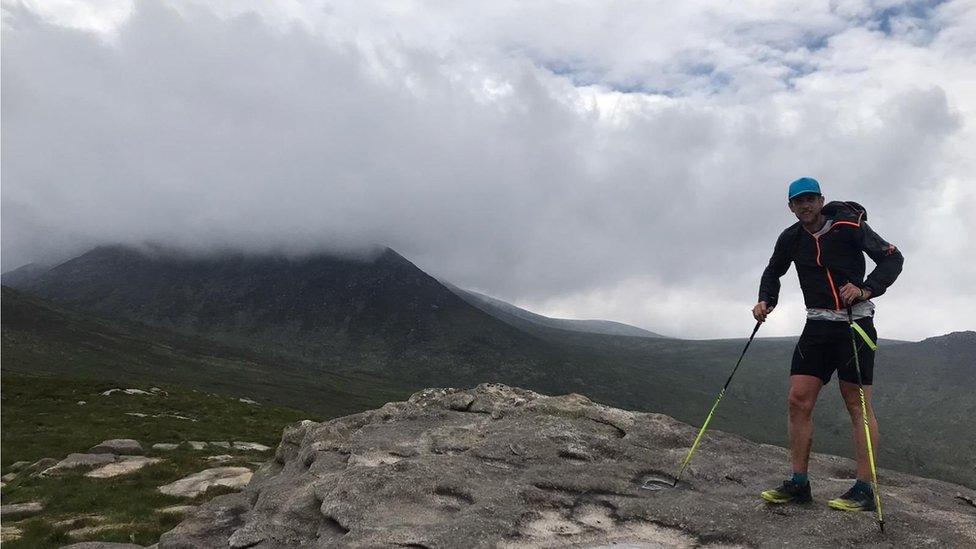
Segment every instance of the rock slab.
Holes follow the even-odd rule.
[[[160,538],[159,549],[230,546],[234,548],[369,547],[503,548],[508,547],[836,547],[970,547],[976,545],[976,513],[953,494],[973,495],[972,489],[881,469],[889,530],[881,536],[872,516],[828,510],[822,502],[849,487],[853,461],[833,456],[813,455],[810,465],[819,506],[768,507],[757,494],[780,481],[788,462],[787,450],[716,431],[709,432],[678,488],[669,488],[671,475],[696,436],[698,429],[660,414],[630,412],[594,403],[579,394],[550,397],[504,385],[486,384],[470,390],[430,389],[374,410],[321,423],[305,421],[286,428],[273,460],[262,466],[242,493],[218,497],[189,513],[181,523]]]
[[[245,467],[217,467],[204,470],[169,484],[159,487],[159,491],[165,494],[184,497],[193,497],[204,492],[212,486],[222,486],[241,490],[250,480],[252,476],[252,471]]]

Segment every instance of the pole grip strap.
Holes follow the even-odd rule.
[[[861,337],[872,351],[876,351],[877,347],[876,343],[872,341],[870,337],[864,330],[861,326],[854,322],[851,322],[851,326]]]

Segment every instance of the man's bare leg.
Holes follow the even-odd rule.
[[[802,375],[791,375],[790,380],[790,388],[788,400],[789,420],[789,434],[792,471],[796,473],[807,473],[810,453],[812,445],[813,428],[812,413],[822,386],[822,380],[816,376]]]
[[[856,461],[857,465],[857,479],[867,482],[871,482],[872,478],[867,452],[866,442],[863,424],[863,418],[858,384],[849,382],[839,381],[840,390],[852,422]],[[871,386],[864,386],[865,401],[868,415],[873,451],[876,456],[878,453],[879,434],[877,421],[871,403]]]

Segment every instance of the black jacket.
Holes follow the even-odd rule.
[[[898,249],[884,240],[867,225],[865,208],[853,202],[830,202],[821,210],[827,220],[823,228],[815,234],[808,232],[799,221],[783,231],[777,240],[771,257],[760,281],[759,300],[772,307],[777,304],[780,287],[780,277],[786,273],[791,262],[795,263],[806,307],[842,310],[843,306],[839,296],[839,288],[848,282],[871,291],[871,298],[882,295],[902,271],[904,257]],[[876,263],[876,268],[865,278],[865,261],[863,251]]]

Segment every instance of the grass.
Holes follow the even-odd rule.
[[[253,463],[270,459],[272,452],[244,452],[214,448],[196,452],[183,446],[174,451],[154,451],[150,445],[159,442],[177,443],[187,440],[216,441],[252,441],[275,447],[285,426],[301,419],[323,419],[291,409],[242,403],[236,398],[171,387],[161,387],[166,392],[151,396],[100,393],[118,387],[117,383],[61,378],[32,377],[7,373],[2,374],[2,469],[5,474],[14,461],[36,461],[44,456],[59,459],[72,452],[81,452],[109,438],[134,438],[142,444],[147,456],[162,457],[164,461],[130,474],[107,479],[86,478],[82,469],[44,478],[19,475],[2,489],[3,504],[41,500],[46,507],[40,515],[16,522],[5,521],[5,526],[16,526],[24,532],[21,539],[4,543],[4,547],[55,547],[75,541],[68,538],[68,530],[88,525],[119,524],[120,528],[101,532],[88,539],[150,544],[181,520],[179,516],[158,514],[157,509],[171,505],[201,503],[227,490],[219,487],[190,500],[162,494],[156,488],[217,464],[204,458],[214,453],[234,455],[234,460],[218,465],[256,467]],[[56,526],[56,522],[96,513],[105,519],[99,522],[82,519],[72,526]],[[197,419],[193,421],[166,417],[134,417],[125,412],[180,415]]]
[[[361,373],[328,371],[322,364],[296,363],[271,354],[229,347],[217,342],[123,321],[110,321],[49,305],[41,300],[3,286],[2,313],[2,351],[4,372],[95,380],[111,380],[140,385],[166,383],[212,393],[246,396],[265,403],[304,409],[328,417],[342,416],[377,407],[391,400],[402,400],[417,389],[417,385]]]

